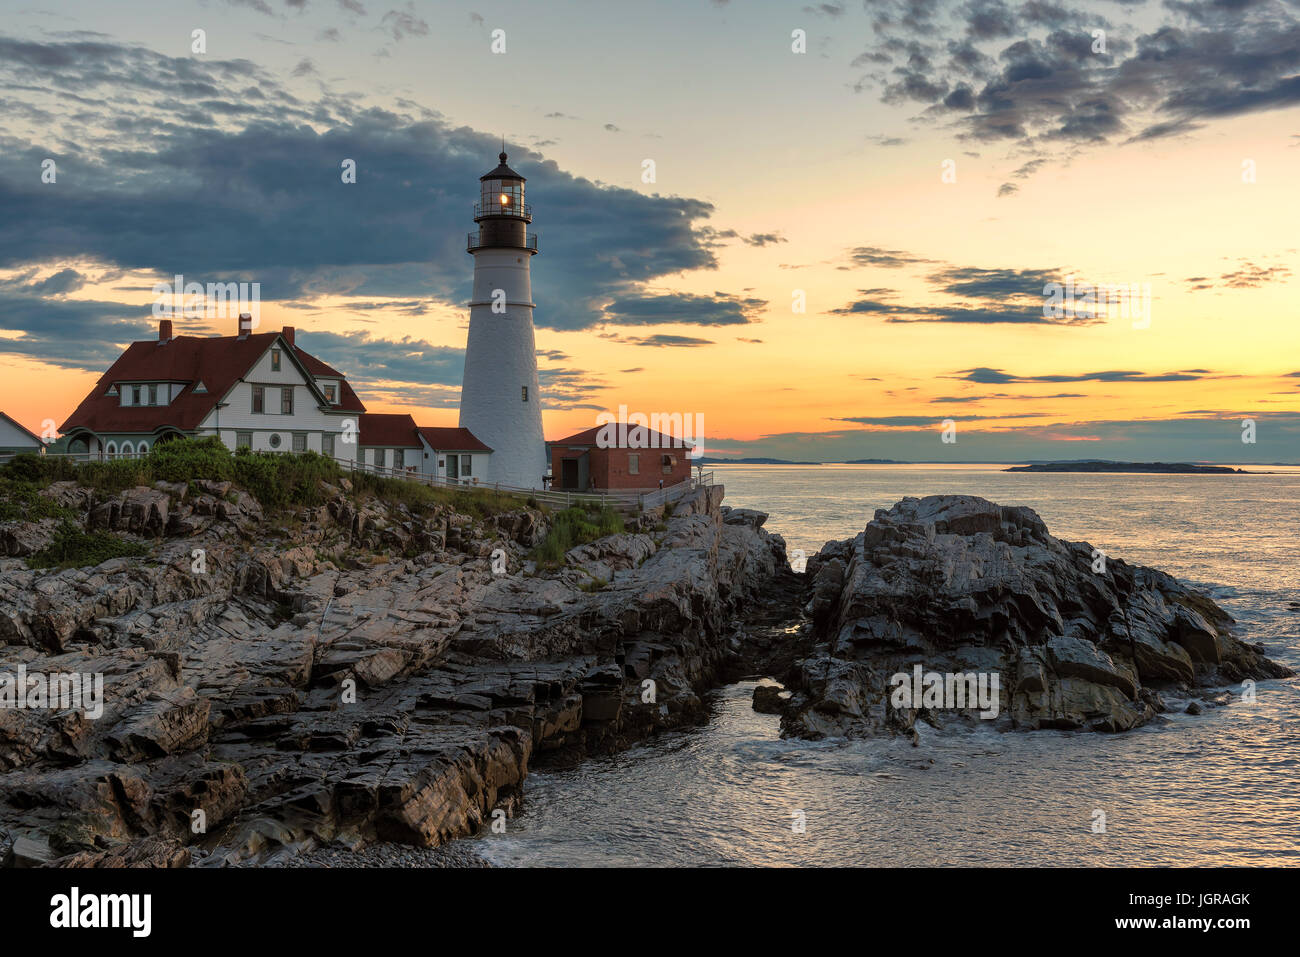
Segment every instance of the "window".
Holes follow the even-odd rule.
[[[675,463],[675,457],[671,455],[663,455],[661,460],[662,462],[662,470],[663,474],[671,474]]]
[[[281,414],[286,415],[293,415],[293,387],[283,387],[281,390]]]
[[[281,370],[281,350],[277,349],[271,349],[271,362],[272,370],[277,372]]]
[[[148,451],[148,447],[147,442],[141,441],[138,446],[138,451],[140,455],[145,455]]]
[[[322,454],[327,457],[333,458],[335,453],[334,444],[334,435],[329,433],[322,434]]]
[[[252,387],[252,413],[264,413],[264,387],[256,385]]]
[[[236,433],[236,448],[252,448],[252,431],[242,431]]]
[[[132,387],[132,404],[137,406],[141,405],[141,388],[138,384]]]
[[[135,452],[132,443],[128,442],[124,442],[121,447],[121,451],[123,455],[131,455]]]
[[[375,464],[380,467],[387,467],[387,449],[377,449],[375,452]]]
[[[274,449],[278,449],[282,442],[281,436],[277,433],[272,433],[269,438],[269,444]]]
[[[522,386],[521,391],[522,401],[527,403],[528,399],[528,386]]]
[[[292,450],[296,453],[302,453],[307,451],[307,437],[305,433],[294,433],[292,437]]]
[[[404,461],[403,451],[399,449],[393,449],[393,468],[398,469],[402,468]]]
[[[327,402],[332,405],[336,403],[336,386],[332,384],[324,385],[323,391]]]
[[[106,451],[108,456],[112,457],[116,455],[117,449],[117,445],[113,442],[109,442],[106,447]]]
[[[633,475],[639,475],[639,453],[629,453],[628,458],[628,474]]]
[[[148,385],[149,405],[153,406],[158,404],[158,396],[157,391],[159,387],[155,384]]]
[[[460,473],[462,477],[469,477],[472,473],[472,456],[467,454],[460,456]]]

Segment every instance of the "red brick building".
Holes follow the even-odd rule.
[[[618,429],[598,426],[551,443],[552,488],[558,490],[583,491],[600,490],[651,490],[676,484],[689,479],[691,463],[686,454],[691,448],[680,439],[644,428],[628,427],[625,435],[618,435]],[[603,431],[612,442],[598,441]]]

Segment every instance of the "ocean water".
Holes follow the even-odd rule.
[[[752,681],[714,692],[711,719],[698,729],[667,734],[627,752],[561,772],[533,773],[526,784],[524,809],[502,834],[476,838],[474,849],[498,866],[717,865],[822,866],[996,865],[1109,866],[1300,864],[1300,679],[1259,682],[1255,704],[1240,701],[1194,716],[1174,712],[1165,722],[1124,734],[962,732],[942,735],[924,727],[919,747],[893,740],[800,742],[778,738],[778,717],[752,712]],[[1300,471],[1246,476],[1105,475],[1006,473],[998,467],[719,467],[729,504],[769,511],[768,527],[811,556],[828,540],[854,536],[873,515],[906,495],[965,493],[1036,509],[1057,537],[1091,542],[1111,556],[1158,567],[1204,588],[1239,621],[1243,638],[1264,643],[1271,657],[1300,672]]]

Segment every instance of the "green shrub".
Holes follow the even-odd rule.
[[[148,554],[149,548],[143,544],[127,540],[103,531],[87,533],[66,518],[58,527],[49,546],[28,558],[25,563],[32,569],[53,568],[91,567],[114,558],[123,557],[138,557]]]
[[[233,453],[215,436],[198,439],[182,438],[155,445],[145,457],[77,463],[53,456],[19,455],[0,468],[0,510],[14,488],[38,489],[58,480],[73,480],[104,494],[114,494],[135,486],[148,486],[158,481],[189,483],[202,480],[231,482],[248,491],[268,512],[291,506],[316,506],[324,503],[321,481],[337,486],[345,478],[351,478],[356,492],[372,495],[389,504],[403,504],[413,508],[441,505],[481,519],[523,508],[524,499],[485,488],[457,488],[433,487],[418,482],[361,471],[353,473],[341,468],[336,461],[311,452],[290,454],[255,452],[242,447]]]
[[[16,520],[35,521],[46,518],[75,518],[76,514],[74,510],[59,505],[53,499],[40,495],[38,485],[29,481],[19,481],[0,476],[0,521],[11,521]]]
[[[602,504],[592,511],[580,506],[572,506],[555,514],[546,536],[536,547],[531,554],[532,559],[542,565],[555,566],[563,562],[564,556],[571,548],[611,535],[623,532],[625,528],[621,515],[607,505]]]

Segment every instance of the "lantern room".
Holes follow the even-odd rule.
[[[480,177],[480,200],[475,209],[475,220],[490,216],[505,216],[521,218],[526,222],[531,221],[531,211],[525,203],[525,178],[512,170],[506,163],[507,155],[504,151],[499,154],[499,166]]]

